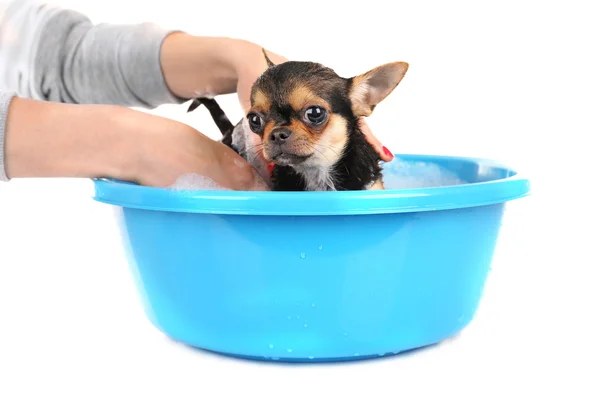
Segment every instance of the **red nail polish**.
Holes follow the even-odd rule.
[[[393,154],[390,152],[388,148],[384,146],[383,148],[384,152],[385,155],[389,157],[392,157],[393,159]]]
[[[267,166],[267,168],[270,174],[274,170],[275,164],[273,163],[269,163]]]

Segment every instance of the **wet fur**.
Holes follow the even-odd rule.
[[[298,108],[294,108],[293,103],[301,101],[301,92],[306,90],[328,104],[330,115],[340,115],[345,121],[346,129],[344,143],[336,163],[327,166],[318,164],[303,164],[292,166],[275,165],[271,176],[273,191],[300,191],[313,190],[332,191],[363,190],[371,188],[383,188],[381,160],[379,154],[375,151],[359,128],[359,116],[368,116],[376,106],[370,105],[357,108],[353,95],[362,93],[355,86],[362,76],[351,78],[342,78],[331,69],[317,63],[290,61],[283,65],[273,65],[266,56],[269,67],[252,87],[252,106],[261,108],[269,122],[271,130],[275,126],[290,126],[297,122]],[[223,135],[222,142],[247,160],[249,155],[245,149],[240,149],[241,121],[234,127],[214,99],[198,98],[193,101],[188,111],[192,111],[201,105],[205,105]],[[313,138],[307,135],[314,142],[314,146],[318,146],[318,135]],[[237,130],[237,141],[232,138]]]
[[[348,125],[348,139],[341,158],[332,168],[329,174],[331,181],[331,190],[343,191],[348,190],[362,190],[382,177],[381,160],[378,154],[367,141],[364,135],[358,127],[358,120],[354,118]],[[248,160],[248,153],[233,144],[232,136],[234,129],[241,125],[241,121],[234,127],[214,99],[198,98],[193,101],[188,111],[192,111],[201,105],[205,105],[223,135],[221,142],[230,147],[244,158]],[[272,187],[274,191],[303,191],[307,189],[307,183],[303,175],[297,172],[290,166],[276,166],[272,173]],[[319,168],[314,168],[316,173]]]
[[[378,154],[367,141],[364,135],[359,129],[356,123],[348,125],[348,139],[341,158],[326,174],[330,181],[325,191],[339,191],[362,190],[382,178],[382,169],[380,165],[381,160]],[[274,189],[280,191],[296,191],[310,189],[307,185],[306,173],[299,173],[292,167],[275,165],[272,178]],[[315,175],[318,175],[319,167],[305,167],[311,169]]]

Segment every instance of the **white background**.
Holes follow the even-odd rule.
[[[340,365],[298,366],[244,362],[195,351],[173,343],[148,324],[142,312],[121,252],[111,208],[91,201],[91,182],[66,180],[20,181],[0,185],[0,416],[105,416],[338,415],[355,414],[379,416],[406,415],[543,415],[550,412],[575,416],[600,416],[599,346],[599,246],[597,145],[600,138],[600,25],[592,1],[396,2],[369,1],[338,6],[325,1],[281,2],[184,1],[152,2],[71,0],[57,2],[88,14],[95,22],[132,23],[149,21],[199,34],[248,38],[290,58],[320,61],[347,77],[389,61],[404,60],[412,66],[397,90],[376,110],[369,125],[394,153],[424,153],[487,157],[508,161],[531,179],[533,196],[511,203],[479,314],[459,337],[423,352],[381,360]],[[217,131],[204,113],[187,116],[183,107],[165,106],[156,111],[187,122],[218,139]],[[241,116],[234,96],[221,100],[233,120]]]

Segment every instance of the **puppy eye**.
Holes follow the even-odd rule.
[[[250,113],[247,117],[249,122],[249,125],[251,129],[254,133],[258,133],[261,130],[262,126],[262,119],[258,114],[254,113]]]
[[[308,121],[313,124],[318,125],[324,122],[327,116],[326,110],[321,107],[315,106],[311,106],[305,111],[305,116]]]

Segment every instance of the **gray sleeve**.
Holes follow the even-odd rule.
[[[163,104],[184,102],[169,91],[163,75],[160,60],[160,52],[163,40],[171,31],[150,23],[126,25],[93,24],[88,17],[74,10],[63,9],[37,0],[0,0],[0,90],[15,91],[19,96],[49,101],[88,104],[112,104],[132,107],[153,108]]]
[[[181,103],[186,100],[173,95],[166,85],[160,62],[160,52],[163,40],[171,31],[150,23],[127,25],[93,24],[89,18],[78,12],[57,7],[49,3],[36,0],[0,0],[0,91],[1,95],[0,120],[0,180],[6,180],[3,162],[4,128],[10,93],[20,97],[49,101],[85,104],[110,104],[130,107],[153,108],[162,104]]]
[[[100,104],[112,104],[134,107],[153,108],[166,103],[180,103],[184,101],[177,98],[169,90],[165,82],[160,63],[160,53],[162,42],[169,32],[156,25],[149,23],[133,25],[110,25],[106,24],[94,25],[84,16],[76,12],[64,10],[58,13],[49,20],[43,29],[34,62],[34,76],[31,80],[34,89],[44,100],[77,103]]]

